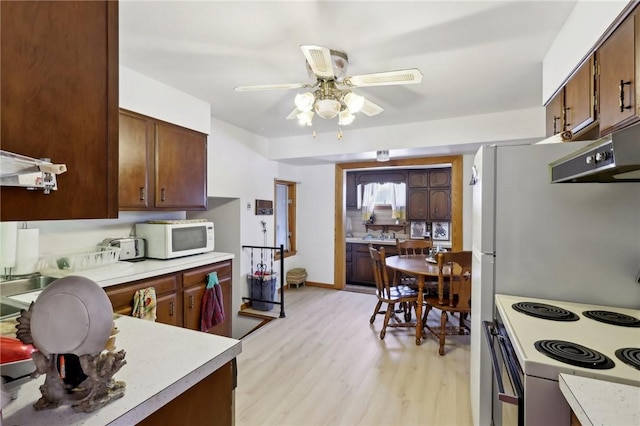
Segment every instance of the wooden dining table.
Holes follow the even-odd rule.
[[[416,344],[420,345],[422,338],[422,332],[423,328],[422,319],[422,308],[424,297],[424,293],[425,277],[438,277],[439,273],[437,262],[427,261],[427,255],[398,255],[394,256],[390,256],[385,259],[386,266],[400,272],[416,276],[418,287],[418,302],[416,308]],[[443,270],[443,275],[450,275],[450,265],[444,265]]]

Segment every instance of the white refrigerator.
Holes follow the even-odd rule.
[[[488,350],[483,341],[481,323],[493,319],[495,293],[633,308],[640,308],[640,286],[634,278],[640,262],[640,182],[550,184],[549,163],[584,146],[587,142],[572,143],[507,146],[482,146],[475,156],[472,182],[473,186],[472,243],[473,256],[472,277],[471,354],[470,379],[473,420],[476,425],[491,425],[492,375]]]

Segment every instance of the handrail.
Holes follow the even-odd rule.
[[[273,251],[279,251],[280,269],[280,302],[276,301],[260,299],[249,297],[242,297],[242,301],[249,301],[262,302],[280,305],[280,311],[279,318],[285,318],[284,301],[284,245],[281,245],[278,247],[260,246],[244,245],[242,246],[243,250],[247,248],[252,250],[252,260],[253,258],[253,249],[265,250],[269,250],[271,253],[272,264],[273,262]],[[253,268],[253,259],[252,261],[252,270]],[[252,272],[253,275],[253,269]]]

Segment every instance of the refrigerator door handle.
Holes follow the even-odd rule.
[[[478,175],[477,167],[474,164],[472,167],[472,174],[471,179],[469,185],[473,186],[473,185],[477,184],[479,180]]]

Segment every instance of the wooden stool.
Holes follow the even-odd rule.
[[[307,277],[307,271],[303,268],[293,268],[286,273],[286,278],[287,285],[290,289],[291,285],[295,285],[297,289],[301,284],[304,285],[306,281]]]

